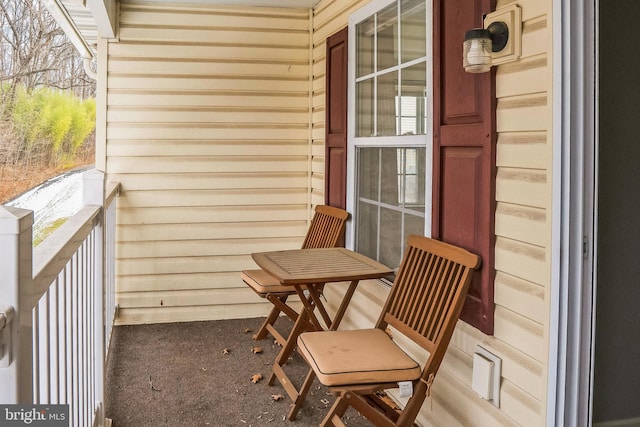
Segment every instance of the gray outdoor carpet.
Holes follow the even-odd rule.
[[[262,322],[262,318],[215,321],[179,323],[116,327],[112,336],[111,353],[107,366],[106,395],[106,416],[113,421],[112,427],[184,426],[318,426],[335,399],[316,381],[295,421],[285,420],[291,401],[277,380],[273,387],[267,384],[273,361],[280,348],[269,338],[256,342],[251,338]],[[299,385],[308,369],[301,357],[295,352],[285,368],[291,379]],[[370,426],[369,422],[351,409],[345,420],[349,426]],[[278,320],[277,325],[290,327],[291,323],[287,318]],[[254,383],[252,379],[255,374],[260,374],[262,379]]]

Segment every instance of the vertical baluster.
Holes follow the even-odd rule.
[[[75,300],[75,305],[73,311],[74,318],[73,323],[74,332],[73,335],[73,373],[74,377],[73,386],[73,404],[75,415],[75,421],[73,425],[80,427],[82,418],[80,403],[81,396],[80,381],[80,368],[82,357],[82,349],[80,346],[81,326],[80,311],[82,308],[82,301],[80,297],[80,279],[78,276],[78,253],[73,254],[73,272],[72,277],[73,285],[73,292]]]
[[[60,403],[69,403],[69,336],[69,293],[68,266],[65,266],[59,276],[62,281],[59,286],[60,298],[59,296],[61,310],[60,317],[60,321],[62,328],[60,335],[62,341],[60,348]]]
[[[93,377],[91,374],[91,368],[93,355],[91,349],[91,334],[93,327],[93,323],[90,315],[91,311],[91,302],[90,293],[92,278],[90,275],[89,260],[91,235],[89,235],[85,243],[83,250],[83,268],[85,280],[83,282],[85,298],[84,314],[85,324],[84,342],[85,344],[85,356],[84,360],[85,366],[85,400],[84,404],[85,412],[85,418],[90,425],[91,422],[91,409]]]
[[[84,408],[85,392],[84,388],[85,380],[85,374],[84,369],[86,356],[85,349],[85,317],[84,313],[85,309],[84,292],[84,275],[82,261],[82,246],[76,254],[77,270],[77,281],[76,285],[78,290],[78,352],[77,356],[78,364],[78,413],[79,411],[78,420],[79,425],[84,425],[85,421],[85,413]]]
[[[82,259],[81,253],[82,247],[80,247],[74,256],[76,267],[75,287],[77,290],[77,348],[76,357],[77,365],[76,406],[78,414],[77,421],[77,425],[81,426],[85,424],[84,415],[84,392],[83,388],[84,380],[84,373],[83,369],[86,356],[84,349],[84,317],[83,315],[84,307]]]
[[[77,373],[78,341],[78,321],[77,317],[78,295],[77,284],[75,254],[70,261],[70,288],[71,292],[70,309],[71,318],[70,325],[70,341],[71,345],[70,360],[70,373],[71,381],[69,386],[70,398],[70,410],[71,426],[78,426],[78,416],[77,385],[78,377]]]
[[[32,363],[32,377],[33,383],[32,387],[33,403],[40,403],[39,384],[39,345],[39,304],[36,304],[32,311],[32,339],[33,343],[32,346],[33,350]]]
[[[42,344],[41,349],[40,377],[41,393],[41,403],[45,404],[50,403],[51,397],[51,387],[50,380],[51,376],[50,355],[50,339],[51,331],[49,319],[50,313],[50,294],[48,289],[43,296],[39,304],[42,306],[43,312],[40,316],[40,320],[42,323],[41,334],[37,337]]]
[[[49,403],[49,356],[49,326],[48,322],[49,312],[49,294],[47,290],[33,308],[34,317],[33,318],[33,343],[34,341],[33,354],[34,403],[45,404]]]
[[[89,385],[90,381],[89,374],[89,366],[91,355],[89,348],[89,332],[91,329],[91,325],[89,317],[89,306],[88,289],[90,278],[87,269],[88,240],[85,240],[79,249],[79,260],[81,267],[82,278],[81,285],[82,298],[83,302],[82,307],[82,322],[83,326],[82,343],[83,350],[82,367],[82,399],[81,406],[83,414],[84,425],[90,425],[89,390]]]
[[[96,315],[98,301],[96,295],[102,286],[102,281],[98,279],[98,270],[102,278],[102,269],[98,269],[97,263],[102,263],[102,257],[96,255],[103,252],[97,250],[97,244],[102,244],[102,239],[97,239],[98,231],[102,232],[102,228],[94,228],[89,238],[87,262],[88,278],[88,290],[89,296],[88,309],[89,310],[88,319],[90,324],[89,333],[89,350],[90,356],[88,360],[90,368],[89,376],[90,380],[89,393],[89,408],[90,418],[94,417],[97,402],[103,400],[102,393],[98,393],[98,387],[102,388],[103,381],[102,376],[102,372],[97,370],[97,366],[103,358],[98,359],[97,350],[103,348],[101,343],[102,338],[99,332],[102,331],[102,316],[99,321]]]
[[[50,287],[49,294],[49,301],[50,305],[48,323],[50,326],[49,345],[50,351],[49,355],[50,381],[50,398],[49,403],[54,404],[60,403],[58,394],[59,386],[59,334],[60,326],[57,321],[59,313],[59,298],[58,294],[59,280],[59,275]]]
[[[85,363],[87,367],[86,374],[86,388],[87,392],[86,399],[86,407],[87,419],[90,425],[93,412],[93,390],[95,377],[93,367],[94,356],[93,347],[93,337],[94,323],[92,315],[93,300],[92,295],[93,280],[91,263],[93,232],[87,237],[86,244],[86,248],[84,260],[84,267],[86,280],[85,284],[86,298],[86,321],[87,325],[86,334],[86,341],[87,355]]]
[[[85,347],[86,321],[85,308],[86,310],[85,291],[85,274],[83,261],[83,257],[84,241],[76,253],[78,266],[78,283],[77,283],[79,295],[79,345],[78,360],[79,364],[78,369],[79,373],[78,396],[79,424],[84,426],[86,422],[85,405],[86,392],[85,387],[86,383],[85,366],[87,356]]]

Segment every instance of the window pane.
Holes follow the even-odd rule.
[[[378,191],[379,185],[379,172],[380,150],[376,149],[364,149],[359,151],[358,173],[359,191],[359,197],[371,200],[378,201],[379,199]]]
[[[377,83],[377,136],[392,136],[397,135],[397,125],[396,102],[398,86],[398,73],[395,71],[378,76]]]
[[[356,109],[357,113],[356,120],[356,136],[361,137],[368,137],[374,135],[374,117],[373,78],[356,83]]]
[[[408,236],[412,234],[424,235],[425,221],[424,217],[416,216],[410,214],[406,214],[404,219],[405,223],[404,227],[405,231],[404,235],[403,240],[406,243]]]
[[[401,202],[402,182],[398,182],[401,177],[398,168],[398,161],[402,162],[402,148],[382,148],[381,153],[382,159],[380,169],[381,167],[381,194],[380,198],[383,203],[394,206],[400,206]]]
[[[356,77],[359,77],[371,74],[374,70],[374,29],[375,21],[373,16],[372,16],[356,26],[356,48],[357,54]]]
[[[392,268],[398,267],[401,260],[403,246],[402,237],[402,213],[400,212],[384,208],[381,208],[380,212],[381,218],[381,224],[385,225],[380,230],[380,262]]]
[[[373,259],[378,259],[377,249],[378,243],[378,238],[377,234],[378,226],[378,206],[365,202],[360,201],[358,204],[357,213],[357,251]]]
[[[404,168],[402,172],[405,182],[404,184],[403,205],[406,209],[424,214],[425,208],[426,162],[426,150],[422,148],[410,148],[405,150],[405,161]]]
[[[426,63],[424,62],[402,69],[401,74],[402,79],[401,96],[399,104],[400,126],[400,135],[407,135],[426,134],[426,100],[425,96],[426,86]]]
[[[378,13],[377,28],[377,70],[380,71],[398,65],[398,26],[397,5],[395,2],[383,9]]]
[[[426,9],[424,0],[406,0],[401,2],[401,44],[402,48],[401,57],[401,61],[404,63],[420,58],[426,55]]]

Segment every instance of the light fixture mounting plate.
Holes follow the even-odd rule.
[[[502,50],[492,52],[492,65],[498,65],[515,61],[521,56],[522,24],[521,10],[518,5],[512,4],[510,6],[504,7],[490,13],[485,16],[483,25],[485,29],[491,30],[490,25],[500,22],[507,26],[508,32],[508,38]],[[496,44],[494,40],[492,44]]]

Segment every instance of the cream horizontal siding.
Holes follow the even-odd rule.
[[[498,66],[496,78],[497,112],[496,240],[495,259],[495,334],[489,337],[460,320],[449,349],[434,384],[432,397],[427,400],[418,418],[422,426],[541,426],[545,423],[548,349],[551,224],[552,139],[551,82],[551,1],[519,0],[498,0],[497,9],[515,4],[521,6],[523,21],[522,56],[518,61]],[[320,2],[314,12],[312,133],[314,160],[320,160],[324,139],[324,38],[347,25],[348,15],[367,3],[347,0],[326,0]],[[479,344],[503,359],[499,409],[479,398],[471,388],[473,354]],[[374,323],[389,289],[383,285],[367,282],[356,293],[341,327],[347,328],[366,327]],[[335,285],[325,288],[328,301],[338,301],[344,286]],[[410,353],[419,361],[425,355],[409,346]],[[313,166],[314,176],[321,174],[322,168]]]
[[[219,176],[224,176],[224,173],[231,173],[241,167],[258,173],[281,172],[288,172],[297,173],[306,171],[307,160],[305,156],[276,156],[270,155],[261,157],[249,155],[245,156],[229,156],[225,158],[203,156],[199,158],[180,156],[168,157],[147,157],[144,163],[140,163],[136,157],[126,157],[115,160],[107,166],[116,174],[123,174],[135,168],[141,173],[158,173],[162,171],[166,173],[185,173],[204,174],[212,170],[219,172]]]
[[[497,200],[496,221],[496,277],[495,284],[496,320],[495,337],[516,354],[521,354],[520,373],[514,372],[518,379],[509,383],[505,411],[521,424],[544,425],[546,405],[549,313],[548,299],[550,283],[552,162],[551,57],[550,2],[527,2],[522,4],[523,20],[523,55],[520,61],[499,67],[497,75],[497,124],[498,130],[496,196]]]
[[[212,217],[223,223],[234,221],[252,222],[271,221],[304,221],[309,216],[306,207],[287,205],[272,205],[268,206],[244,206],[240,212],[233,206],[198,206],[189,208],[189,217],[192,223],[209,223]],[[143,211],[133,208],[121,208],[118,212],[118,225],[136,225],[142,223],[152,224],[156,223],[171,224],[181,224],[184,219],[184,211],[182,207],[151,207]]]
[[[190,272],[159,276],[138,274],[124,277],[119,282],[119,291],[122,292],[122,297],[126,298],[129,293],[169,291],[180,289],[183,283],[188,282],[190,290],[196,290],[227,289],[230,281],[234,281],[237,277],[237,273]],[[253,302],[260,302],[256,300]]]
[[[121,317],[126,312],[126,322],[121,319],[118,324],[145,324],[175,322],[205,321],[213,319],[224,319],[260,317],[265,315],[265,308],[263,304],[250,304],[245,301],[243,303],[234,305],[230,304],[202,305],[191,306],[188,311],[183,307],[165,307],[161,306],[151,307],[143,307],[123,309],[123,313],[119,313]]]
[[[284,9],[122,2],[120,9],[119,40],[105,44],[108,53],[105,99],[106,133],[106,169],[110,180],[122,182],[117,231],[117,294],[120,323],[168,322],[266,315],[269,307],[240,281],[239,271],[255,267],[250,252],[299,247],[308,227],[310,202],[310,12],[305,9]]]

